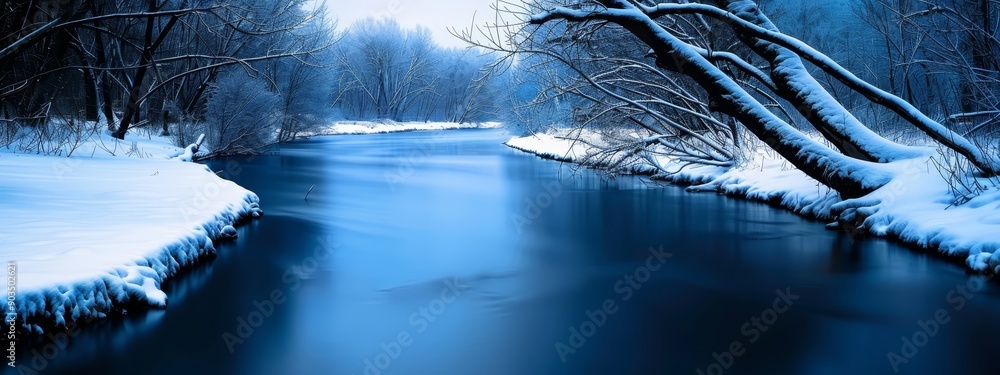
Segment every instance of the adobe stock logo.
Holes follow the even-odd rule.
[[[361,375],[381,375],[391,367],[393,363],[403,355],[407,348],[411,347],[427,329],[447,311],[448,307],[463,295],[464,291],[471,287],[467,284],[463,284],[457,277],[449,280],[444,280],[439,293],[427,303],[416,308],[408,317],[408,323],[412,329],[404,329],[389,338],[388,342],[384,341],[380,342],[378,352],[374,355],[363,359],[363,367]]]
[[[770,307],[764,310],[758,315],[753,316],[740,327],[740,333],[747,338],[747,345],[741,340],[734,340],[721,352],[712,352],[713,361],[704,369],[698,367],[695,371],[697,375],[721,375],[734,366],[737,359],[744,355],[747,351],[747,346],[754,344],[771,328],[778,322],[779,316],[787,312],[801,296],[794,294],[790,287],[783,290],[779,289],[775,290],[776,297],[774,298]]]
[[[894,373],[900,373],[903,365],[907,364],[943,330],[947,324],[951,322],[956,313],[964,309],[973,298],[985,288],[986,284],[992,280],[995,275],[977,275],[969,278],[965,283],[958,284],[945,295],[945,302],[951,305],[951,309],[943,308],[938,309],[926,319],[915,321],[917,328],[908,334],[900,336],[899,352],[891,351],[886,353],[887,360]]]
[[[570,355],[574,354],[586,344],[589,338],[593,337],[608,321],[610,317],[619,311],[618,301],[614,298],[608,298],[603,301],[598,309],[586,310],[583,314],[586,318],[579,324],[568,328],[569,334],[564,343],[561,339],[554,344],[554,348],[562,363],[566,363]],[[614,292],[618,295],[621,302],[626,302],[632,299],[643,286],[647,282],[652,278],[653,273],[659,271],[666,262],[674,254],[664,252],[662,245],[658,248],[649,247],[650,254],[642,265],[618,279],[613,285]]]

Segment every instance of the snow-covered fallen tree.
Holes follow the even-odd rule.
[[[913,165],[969,164],[969,170],[942,180],[938,174],[939,186],[967,182],[989,184],[1000,172],[997,154],[938,123],[906,101],[855,76],[826,55],[779,30],[752,0],[730,0],[662,2],[622,0],[565,1],[537,0],[522,6],[499,6],[498,22],[481,29],[484,40],[465,33],[466,39],[505,54],[510,61],[525,62],[543,56],[566,65],[590,91],[564,84],[558,91],[589,95],[598,107],[627,117],[637,112],[661,122],[674,121],[663,113],[664,103],[676,104],[676,94],[636,87],[684,87],[690,81],[702,92],[708,114],[689,110],[683,117],[710,117],[720,124],[734,121],[818,186],[831,189],[833,201],[822,199],[806,205],[814,216],[834,218],[847,229],[912,237],[914,242],[933,245],[952,253],[948,240],[917,239],[884,213],[900,214],[892,209],[900,183],[929,173],[914,173]],[[691,134],[665,133],[647,128],[631,139],[599,142],[578,138],[574,141],[590,148],[585,157],[569,157],[577,162],[620,169],[653,168],[653,174],[676,174],[677,165],[726,166],[707,152],[682,156],[674,148],[714,149],[710,142],[690,143]],[[864,124],[806,68],[806,62],[818,68],[826,82],[836,82],[875,105],[880,106],[924,135],[931,147],[903,145],[887,139]],[[645,55],[622,59],[590,52],[579,45],[633,43],[650,51]],[[804,200],[766,193],[775,189],[751,189],[722,176],[703,187],[723,191],[762,192],[770,200],[800,202],[789,206],[799,209]],[[732,160],[731,171],[737,171],[759,152],[754,146],[741,150],[725,150],[744,160]],[[622,86],[619,72],[643,64],[649,67]],[[805,119],[823,139],[810,136],[793,124],[795,118]],[[735,134],[724,148],[754,145],[736,141]],[[923,197],[940,203],[942,197],[930,194]],[[585,64],[586,59],[599,60],[602,64]],[[940,210],[957,202],[953,196]],[[518,21],[507,22],[503,15],[516,17]],[[675,141],[659,142],[658,136]],[[791,107],[796,116],[783,111]]]

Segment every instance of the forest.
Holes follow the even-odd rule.
[[[593,1],[542,1],[504,3],[501,20],[464,35],[469,42],[504,56],[510,65],[525,66],[523,75],[530,75],[541,93],[523,108],[535,107],[576,123],[576,128],[603,131],[606,141],[585,162],[623,172],[633,171],[638,164],[651,165],[666,179],[689,165],[741,166],[759,149],[771,150],[814,179],[849,198],[863,197],[902,174],[892,163],[941,153],[935,165],[953,187],[960,203],[995,185],[999,170],[997,136],[998,103],[997,2],[988,0],[908,1],[863,0],[822,3],[817,2],[724,0],[699,2]],[[680,168],[659,166],[656,156],[684,162]]]
[[[998,175],[997,121],[1000,116],[996,95],[1000,72],[995,0],[908,1],[858,0],[819,3],[772,0],[656,3],[627,1],[568,1],[496,2],[497,21],[453,33],[470,43],[468,49],[440,48],[424,27],[406,28],[391,19],[364,19],[341,28],[325,9],[307,10],[302,0],[247,0],[229,2],[154,0],[135,2],[100,0],[59,1],[4,2],[0,87],[0,146],[44,153],[71,154],[75,145],[105,129],[120,140],[132,129],[169,135],[182,147],[204,133],[212,156],[257,152],[270,144],[291,140],[334,119],[471,122],[501,119],[521,133],[552,126],[639,132],[637,137],[622,137],[599,158],[613,158],[621,171],[650,153],[670,155],[698,165],[734,166],[744,161],[747,152],[762,143],[814,178],[849,197],[860,197],[884,185],[891,175],[878,165],[935,152],[948,154],[939,167],[961,194],[974,195],[982,183],[965,172]],[[617,157],[627,148],[631,157]]]
[[[438,47],[424,28],[406,29],[390,19],[364,19],[342,29],[324,8],[310,9],[303,0],[246,0],[225,2],[190,0],[117,1],[113,0],[42,0],[2,2],[0,66],[0,147],[45,154],[71,155],[76,146],[104,131],[121,140],[131,133],[170,135],[182,147],[205,133],[209,157],[258,152],[273,143],[288,141],[333,119],[475,122],[493,118],[502,104],[502,81],[486,75],[482,69],[490,57],[474,50]]]
[[[1000,298],[1000,162],[1000,0],[497,0],[434,2],[287,0],[0,0],[0,252],[8,273],[8,366],[27,373],[174,373],[188,371],[261,373],[574,374],[723,373],[988,373]]]

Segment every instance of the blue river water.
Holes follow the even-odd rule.
[[[995,284],[965,273],[961,267],[881,239],[856,238],[767,205],[658,185],[640,177],[611,177],[513,151],[502,145],[503,132],[496,129],[318,137],[282,145],[273,155],[213,161],[210,167],[260,195],[265,218],[240,227],[238,240],[218,246],[219,257],[186,272],[164,286],[170,301],[167,309],[140,312],[86,326],[78,336],[63,341],[41,373],[122,374],[762,374],[997,373],[992,361],[1000,328],[1000,295]],[[50,340],[46,339],[23,350],[21,361],[31,361]]]

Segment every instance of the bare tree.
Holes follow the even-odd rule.
[[[355,23],[337,50],[337,57],[341,72],[340,89],[337,102],[359,117],[400,120],[404,114],[417,104],[420,97],[432,93],[437,77],[433,76],[433,45],[428,29],[403,30],[394,20],[365,19]]]
[[[963,155],[984,172],[992,175],[1000,171],[1000,166],[972,143],[935,122],[906,102],[859,79],[828,57],[802,42],[781,33],[759,10],[755,2],[746,0],[717,0],[714,5],[690,3],[670,3],[652,4],[622,0],[534,2],[519,12],[531,25],[544,25],[565,19],[565,38],[584,41],[590,40],[598,28],[619,27],[651,49],[656,69],[683,75],[698,84],[707,93],[709,110],[732,117],[801,170],[847,197],[863,196],[886,183],[893,175],[876,163],[904,159],[928,152],[894,144],[866,128],[829,94],[804,67],[802,59],[812,63],[831,77],[875,103],[884,106],[937,141]],[[740,82],[732,72],[716,65],[722,58],[755,79],[754,87],[772,92],[798,109],[838,150],[830,150],[794,128],[750,91],[757,91]],[[726,34],[734,35],[746,46],[765,59],[766,72],[737,55],[724,50],[700,48],[695,41],[704,39],[677,25],[701,25],[706,28],[705,17],[721,21]],[[532,54],[545,53],[523,43],[542,27],[501,24],[485,32],[494,48],[514,54]],[[647,80],[667,81],[671,77],[649,74]],[[510,4],[505,4],[504,9],[518,9]],[[590,84],[598,88],[601,82],[595,81]]]
[[[304,0],[245,0],[223,3],[195,0],[145,0],[139,3],[102,0],[28,2],[17,6],[2,18],[2,33],[9,44],[0,50],[0,63],[9,74],[0,75],[0,103],[6,112],[17,110],[15,115],[4,113],[1,117],[24,123],[26,118],[45,119],[42,109],[52,107],[57,90],[48,82],[67,82],[64,76],[84,72],[81,87],[85,93],[89,119],[99,97],[102,110],[114,137],[124,138],[127,132],[142,116],[142,110],[153,116],[164,106],[168,90],[173,92],[174,102],[178,102],[181,86],[196,87],[191,103],[202,102],[200,98],[222,67],[237,66],[249,71],[257,71],[256,63],[279,58],[303,58],[326,48],[329,44],[308,46],[291,43],[281,35],[291,33],[312,19],[314,15],[301,11]],[[122,113],[116,117],[113,107],[118,107]],[[70,57],[60,51],[75,51]]]

